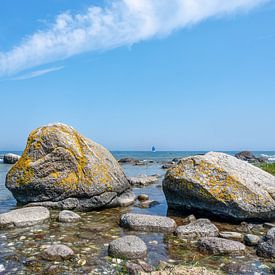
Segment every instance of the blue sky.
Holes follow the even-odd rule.
[[[82,133],[112,150],[148,150],[153,143],[159,150],[275,150],[275,49],[275,1],[243,0],[223,1],[219,0],[160,0],[115,0],[113,8],[106,1],[32,0],[1,0],[0,7],[0,82],[1,118],[0,150],[23,150],[28,134],[32,129],[51,122],[63,122],[71,125]],[[90,19],[93,25],[93,35],[89,36],[86,31],[91,25]],[[100,8],[96,11],[90,8],[96,5]]]

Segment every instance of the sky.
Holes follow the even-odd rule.
[[[159,150],[275,150],[275,0],[127,0],[43,0],[1,0],[0,7],[0,100],[1,104],[0,129],[0,150],[11,151],[24,149],[29,132],[39,126],[55,122],[61,122],[71,125],[81,133],[111,150],[150,150],[153,144]]]

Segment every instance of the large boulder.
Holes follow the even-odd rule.
[[[7,153],[9,154],[5,154],[3,158],[3,162],[6,164],[14,164],[19,160],[21,156],[11,153]]]
[[[33,131],[29,136],[26,147],[21,158],[9,171],[6,178],[6,186],[12,193],[18,202],[25,204],[30,202],[34,205],[44,205],[48,207],[58,207],[66,209],[91,210],[97,208],[120,206],[121,202],[124,202],[125,193],[129,193],[130,185],[118,163],[111,154],[105,148],[81,135],[71,127],[63,124],[58,123],[44,126]],[[128,200],[132,196],[126,196]],[[123,197],[122,201],[119,197]]]
[[[211,152],[204,155],[194,156],[180,160],[177,166],[167,171],[163,184],[163,187],[169,207],[176,209],[193,209],[206,212],[224,217],[238,219],[238,220],[251,219],[269,220],[275,217],[275,177],[268,173],[250,164],[240,160],[232,156],[222,153]]]

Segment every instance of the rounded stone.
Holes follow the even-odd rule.
[[[175,231],[176,227],[176,222],[172,219],[167,217],[150,215],[136,214],[132,213],[128,213],[121,216],[120,223],[121,226],[127,228],[138,231],[146,231],[157,232],[172,233]]]
[[[57,245],[52,245],[47,248],[42,254],[42,258],[46,260],[53,261],[60,260],[64,260],[69,259],[74,256],[74,251],[69,247],[65,245],[59,244],[55,244]]]
[[[6,164],[14,164],[19,160],[21,156],[15,154],[9,153],[7,154],[5,154],[3,158],[3,162]]]
[[[131,236],[126,236],[113,241],[109,244],[108,251],[109,256],[117,258],[128,259],[134,259],[145,258],[147,253],[147,248],[146,244],[138,237],[129,235]]]
[[[19,209],[13,210],[9,212],[1,214],[0,215],[0,227],[26,227],[31,226],[42,223],[50,217],[50,213],[48,209],[44,207],[39,206],[37,207],[26,207]]]
[[[176,230],[176,234],[179,238],[184,239],[190,239],[204,237],[214,237],[218,235],[219,234],[219,230],[218,229],[210,220],[206,219],[199,219],[187,225],[181,226],[179,226]]]
[[[223,231],[219,233],[219,236],[222,238],[234,240],[241,241],[243,241],[244,236],[243,235],[243,234],[236,232]]]
[[[138,196],[138,200],[141,201],[145,201],[149,200],[149,196],[146,194],[141,194]]]
[[[235,255],[242,254],[245,250],[245,245],[237,241],[229,240],[221,238],[213,237],[204,237],[206,238],[201,238],[198,243],[199,248],[201,251],[210,253],[216,255],[225,255],[229,254],[230,255]]]
[[[245,235],[244,236],[244,243],[249,246],[254,246],[258,245],[259,241],[260,243],[261,238],[259,236],[251,234],[247,234]]]
[[[58,221],[59,220],[61,222],[68,223],[72,223],[77,222],[82,218],[79,215],[72,211],[66,210],[64,210],[59,213]]]

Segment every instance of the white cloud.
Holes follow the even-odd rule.
[[[32,72],[21,75],[18,76],[10,79],[11,80],[24,80],[34,78],[40,76],[56,71],[58,71],[64,68],[64,66],[60,66],[58,67],[54,67],[46,69],[33,71]]]
[[[130,45],[154,37],[158,37],[167,35],[173,31],[186,26],[194,24],[213,16],[221,16],[242,11],[246,11],[270,0],[110,0],[108,6],[102,7],[91,6],[86,12],[80,14],[63,13],[57,16],[55,21],[47,30],[40,30],[24,38],[21,43],[10,50],[6,52],[0,52],[0,75],[11,75],[17,72],[37,66],[59,60],[65,59],[74,55],[90,51],[105,50],[125,45]]]

